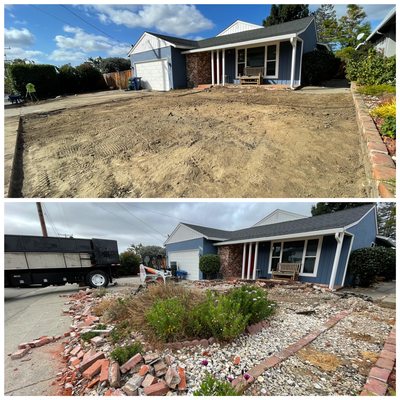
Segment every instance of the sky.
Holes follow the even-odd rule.
[[[278,208],[311,217],[311,206],[316,203],[306,202],[281,202],[277,203],[267,202],[185,202],[42,202],[49,237],[54,236],[72,235],[76,238],[100,238],[117,240],[120,253],[132,244],[157,245],[162,246],[164,242],[178,224],[183,222],[227,230],[234,230],[248,227],[253,225]],[[4,233],[9,234],[36,235],[42,235],[35,202],[6,202],[4,216]]]
[[[60,66],[69,63],[76,66],[90,57],[126,57],[131,45],[137,41],[144,31],[156,32],[195,40],[214,36],[238,19],[261,25],[263,19],[269,15],[270,5],[210,4],[175,4],[117,5],[39,4],[28,4],[24,5],[5,5],[5,45],[6,59],[22,58],[32,60],[38,63],[48,63]],[[393,4],[368,4],[363,6],[373,29],[375,28],[393,6]],[[346,4],[335,5],[338,18],[346,13]],[[318,5],[310,5],[310,10],[314,12]]]

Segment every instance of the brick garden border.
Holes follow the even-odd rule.
[[[370,185],[370,191],[369,196],[374,197],[393,198],[395,197],[390,186],[386,183],[396,178],[396,167],[392,159],[388,153],[386,146],[383,142],[381,137],[371,117],[362,97],[357,91],[357,86],[355,82],[351,82],[351,91],[356,110],[356,117],[360,135],[360,139],[365,168]]]
[[[232,381],[232,384],[237,391],[242,394],[245,390],[249,388],[252,383],[267,370],[273,367],[292,356],[300,350],[308,345],[323,333],[337,324],[338,322],[352,313],[351,311],[345,310],[328,319],[320,328],[319,328],[309,333],[290,346],[271,356],[265,359],[259,364],[251,368],[247,373],[251,377],[247,380],[242,376],[237,378]]]
[[[388,383],[389,377],[394,367],[396,356],[396,329],[393,328],[385,342],[385,344],[375,365],[371,370],[367,379],[367,381],[360,395],[363,396],[385,396],[388,388]]]

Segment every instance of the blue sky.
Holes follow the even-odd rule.
[[[111,5],[55,5],[33,4],[29,5],[5,5],[5,42],[7,59],[26,58],[37,62],[59,65],[70,63],[74,65],[80,64],[89,57],[124,57],[133,43],[138,39],[145,30],[194,39],[211,37],[223,30],[237,19],[259,24],[269,13],[270,5],[185,5],[181,4]],[[381,4],[369,4],[364,6],[373,29],[394,5]],[[336,5],[338,17],[345,13],[346,5]],[[318,5],[311,5],[310,10],[315,10]]]

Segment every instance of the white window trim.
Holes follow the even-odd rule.
[[[269,42],[265,44],[264,57],[264,69],[265,73],[263,76],[264,79],[278,79],[279,74],[280,52],[280,41],[274,42]],[[267,57],[267,47],[276,45],[276,59],[275,61],[276,65],[275,71],[275,75],[266,75]],[[264,47],[259,45],[244,46],[240,46],[235,48],[235,75],[236,79],[239,79],[238,72],[238,50],[244,49],[245,53],[245,59],[244,64],[246,68],[247,64],[247,49],[249,48]],[[268,61],[273,61],[272,59]]]
[[[299,275],[299,276],[310,277],[317,277],[322,246],[323,236],[316,236],[318,237],[297,238],[282,240],[276,240],[271,242],[269,258],[268,273],[271,274],[272,272],[271,268],[272,264],[272,251],[274,243],[281,243],[281,249],[279,259],[280,263],[282,259],[283,246],[285,242],[299,241],[302,240],[304,241],[304,245],[301,265],[301,269]],[[313,273],[303,273],[305,257],[307,246],[308,240],[314,240],[318,238],[317,252],[315,258],[315,265]],[[274,257],[277,258],[279,257]]]

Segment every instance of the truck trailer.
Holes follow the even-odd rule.
[[[68,283],[75,283],[84,284],[94,288],[107,287],[116,274],[116,268],[119,264],[119,255],[117,241],[102,239],[90,239],[13,235],[5,235],[5,287],[25,287],[39,284],[43,286],[56,285],[64,285]]]

